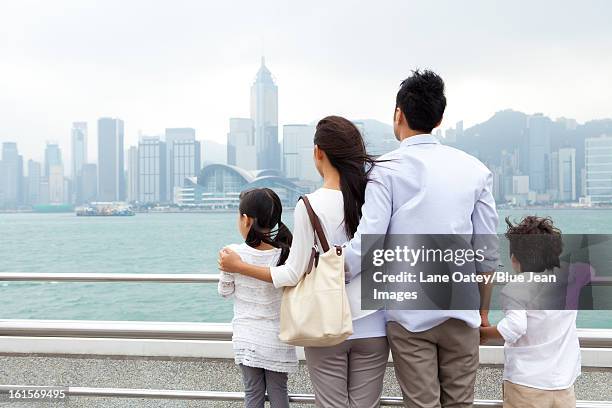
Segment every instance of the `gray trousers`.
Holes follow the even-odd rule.
[[[315,393],[315,406],[325,408],[378,408],[383,386],[383,380],[388,360],[389,348],[386,336],[360,339],[347,340],[338,345],[329,347],[308,347],[304,348],[311,382]]]
[[[246,366],[240,364],[245,392],[245,408],[264,408],[266,392],[267,391],[271,408],[289,408],[289,402],[287,388],[288,374],[284,373],[272,371],[261,368],[257,368]]]

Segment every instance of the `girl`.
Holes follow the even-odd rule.
[[[306,358],[317,406],[336,408],[348,407],[369,408],[378,407],[389,350],[386,336],[384,311],[361,311],[361,275],[357,275],[346,287],[353,320],[353,335],[339,345],[328,347],[305,347]],[[322,119],[317,126],[314,139],[314,163],[323,178],[323,187],[308,195],[312,207],[320,219],[324,232],[330,244],[341,245],[348,241],[356,232],[361,213],[369,171],[374,162],[367,154],[362,136],[353,123],[343,117],[332,116]],[[274,283],[274,287],[295,286],[306,272],[310,257],[313,238],[313,230],[304,204],[301,199],[296,205],[294,215],[294,237],[289,257],[284,265],[273,267],[258,266],[244,259],[228,249],[223,249],[220,255],[220,269],[227,271],[237,272],[243,275]]]
[[[243,275],[221,272],[218,288],[220,296],[234,298],[233,336],[232,340],[236,363],[241,368],[245,392],[245,407],[250,408],[264,408],[266,390],[272,408],[288,408],[287,374],[297,370],[297,359],[295,347],[281,343],[278,339],[282,289],[275,288],[272,284]],[[238,229],[246,242],[229,247],[245,262],[266,267],[283,265],[289,254],[292,237],[291,233],[281,220],[282,208],[280,199],[273,190],[266,188],[243,191],[240,196]]]

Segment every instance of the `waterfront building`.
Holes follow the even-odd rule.
[[[138,148],[135,146],[130,146],[127,152],[127,171],[126,198],[128,202],[134,202],[138,200]]]
[[[98,121],[98,199],[102,201],[106,201],[110,202],[123,200],[125,195],[124,163],[124,123],[121,119],[113,118],[100,118]]]
[[[607,135],[603,135],[599,137],[585,138],[585,145],[586,181],[586,193],[592,204],[612,203],[612,136]]]
[[[60,164],[56,165],[51,165],[49,168],[48,182],[49,196],[49,204],[61,204],[65,203],[65,190],[64,169],[63,165]]]
[[[45,150],[44,173],[44,177],[49,177],[50,173],[50,167],[57,165],[63,165],[62,154],[58,144],[56,143],[51,143],[47,142]]]
[[[576,148],[560,148],[557,155],[558,169],[556,173],[558,177],[557,185],[558,187],[558,199],[561,201],[576,201],[577,197],[576,178]]]
[[[227,164],[254,171],[257,167],[257,153],[255,144],[254,125],[253,120],[248,118],[230,118],[229,123],[229,132],[227,135]]]
[[[87,153],[87,145],[88,131],[86,122],[75,122],[72,124],[71,135],[71,176],[73,183],[75,194],[74,201],[79,204],[82,203],[82,193],[80,189],[82,184],[80,180],[83,165],[88,162]]]
[[[204,167],[197,178],[187,178],[184,187],[175,189],[174,194],[174,203],[180,206],[192,207],[196,206],[209,209],[220,209],[237,208],[239,203],[239,196],[242,191],[253,188],[271,188],[278,194],[284,207],[294,207],[299,197],[303,194],[313,191],[305,186],[288,179],[282,175],[280,171],[271,169],[250,171],[233,166],[221,164],[212,164]]]
[[[512,194],[517,195],[528,194],[530,190],[530,176],[519,175],[517,176],[513,176],[513,181]]]
[[[560,196],[559,191],[559,150],[551,153],[549,170],[550,178],[550,183],[549,190],[553,199],[558,201]]]
[[[83,203],[88,203],[92,202],[97,201],[97,165],[93,163],[87,163],[82,166],[81,187],[82,199]]]
[[[551,122],[549,118],[539,113],[529,117],[527,125],[528,145],[528,171],[530,188],[537,193],[545,193],[550,183],[549,163],[551,152],[551,139],[550,130]]]
[[[195,139],[195,129],[191,128],[167,128],[165,131],[165,139],[168,155],[168,186],[167,190],[170,194],[176,187],[183,187],[185,178],[190,177],[197,177],[201,168],[201,149],[200,142]]]
[[[30,159],[27,166],[27,179],[26,188],[27,192],[26,197],[26,203],[30,205],[35,205],[40,203],[41,196],[40,187],[42,175],[42,168],[41,163]]]
[[[2,155],[0,161],[0,206],[9,207],[17,207],[23,203],[23,157],[18,153],[17,144],[13,142],[4,142],[2,145]]]
[[[167,156],[166,143],[160,140],[159,136],[143,136],[139,142],[138,151],[138,201],[142,204],[168,202],[167,178],[168,176],[167,167]]]
[[[40,196],[39,200],[38,205],[42,205],[49,204],[50,200],[49,184],[48,177],[41,177],[40,186]]]
[[[456,123],[456,138],[459,139],[462,137],[463,137],[464,131],[464,127],[463,120],[461,120]]]
[[[314,126],[303,124],[293,124],[283,126],[283,170],[286,177],[295,180],[304,180],[318,182],[322,179],[316,168],[313,159],[313,142],[315,130]]]
[[[251,99],[250,104],[251,118],[254,124],[254,129],[257,160],[257,169],[269,169],[280,170],[280,149],[278,141],[278,90],[270,72],[266,66],[264,58],[262,56],[260,68],[256,75],[256,79],[251,88]]]

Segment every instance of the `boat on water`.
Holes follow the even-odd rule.
[[[76,213],[77,216],[134,216],[135,214],[134,210],[128,204],[124,203],[117,203],[114,202],[110,203],[90,203],[89,205],[77,208]]]

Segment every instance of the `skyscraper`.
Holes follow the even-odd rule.
[[[103,201],[123,201],[125,194],[124,165],[124,123],[121,119],[111,118],[100,118],[98,121],[98,200]]]
[[[130,146],[127,153],[127,201],[130,202],[138,201],[138,148],[135,146]]]
[[[72,124],[71,135],[71,151],[72,155],[71,159],[71,177],[76,182],[77,178],[80,174],[83,164],[87,163],[87,122],[75,122]]]
[[[278,90],[270,72],[266,66],[263,56],[261,62],[261,67],[257,73],[255,81],[251,88],[251,102],[250,106],[251,114],[251,118],[254,122],[256,151],[257,157],[257,169],[273,169],[280,170],[280,150],[278,140]]]
[[[73,189],[75,195],[74,199],[79,204],[83,202],[81,188],[82,184],[80,179],[83,165],[87,163],[87,122],[75,122],[72,124],[71,135],[71,174]]]
[[[315,167],[313,159],[313,142],[315,130],[314,126],[303,124],[283,125],[283,170],[287,178],[293,179],[313,181],[320,181],[321,178]]]
[[[237,166],[249,170],[253,170],[257,169],[257,153],[255,144],[254,125],[252,119],[244,118],[230,118],[229,123],[230,129],[227,135],[227,164]]]
[[[590,198],[592,203],[612,203],[612,136],[608,136],[602,135],[601,137],[585,138],[586,187],[586,193]]]
[[[576,148],[561,148],[558,152],[558,183],[559,199],[562,201],[575,201],[577,197],[576,186]]]
[[[65,191],[64,174],[64,170],[63,165],[59,164],[60,165],[51,165],[49,168],[48,182],[49,194],[49,203],[56,204],[61,204],[65,202]]]
[[[175,187],[183,187],[185,178],[188,177],[196,177],[199,173],[201,169],[201,149],[200,142],[196,141],[195,136],[195,129],[191,128],[166,128],[165,133],[166,146],[168,153],[168,193],[171,195]]]
[[[166,143],[162,142],[159,137],[155,136],[151,137],[143,136],[139,142],[138,151],[138,175],[139,173],[138,182],[138,201],[143,204],[164,202],[168,202],[167,189],[167,158]]]
[[[0,162],[0,205],[8,207],[16,207],[23,203],[23,161],[22,156],[18,154],[17,144],[13,142],[6,142],[2,144],[2,156]]]
[[[85,203],[88,202],[93,202],[97,200],[97,189],[98,185],[97,180],[97,165],[93,163],[88,163],[83,165],[82,169],[81,182],[82,201]]]
[[[29,160],[28,163],[27,190],[28,191],[27,198],[27,203],[31,205],[35,205],[41,203],[41,184],[42,172],[41,163],[33,160]]]
[[[528,117],[528,155],[529,181],[530,189],[536,192],[541,193],[546,192],[550,182],[549,167],[549,163],[551,151],[550,119],[540,114],[536,114]]]
[[[61,150],[57,143],[50,143],[48,141],[45,149],[44,176],[49,178],[50,172],[50,167],[56,165],[63,165]]]

